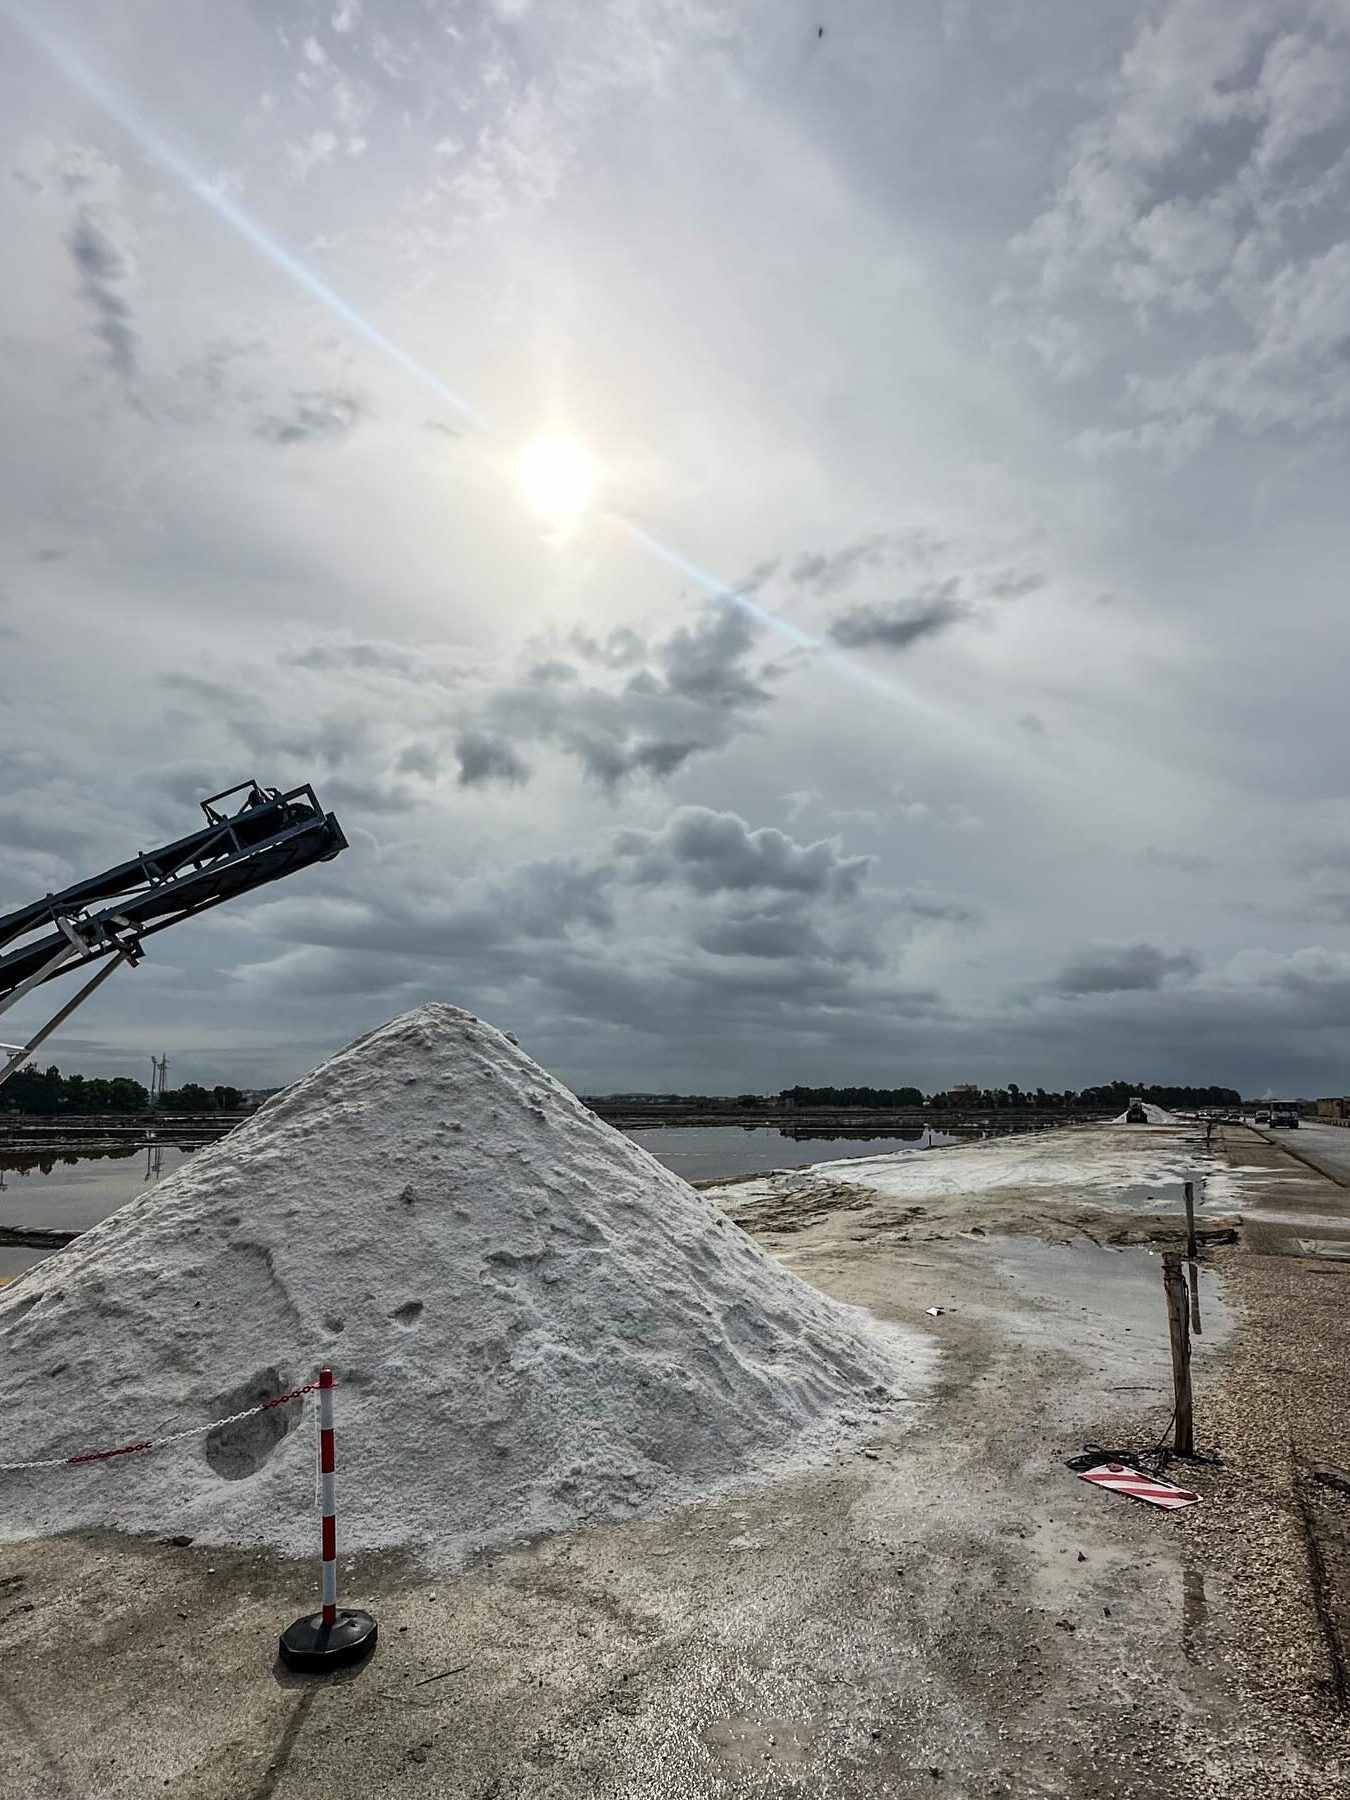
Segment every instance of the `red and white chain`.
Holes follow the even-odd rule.
[[[133,1442],[118,1447],[59,1457],[11,1463],[0,1463],[0,1473],[6,1473],[57,1467],[83,1465],[151,1451],[194,1437],[203,1435],[299,1399],[312,1392],[317,1392],[318,1383],[311,1382],[222,1419],[155,1438]]]

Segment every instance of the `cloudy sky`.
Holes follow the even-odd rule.
[[[1345,0],[739,0],[122,0],[0,0],[0,906],[16,904],[191,828],[197,799],[237,779],[314,783],[352,843],[341,859],[160,938],[51,1045],[65,1065],[110,1073],[167,1048],[174,1076],[272,1083],[420,999],[452,999],[501,1024],[574,1087],[739,1090],[810,1081],[1083,1083],[1120,1076],[1350,1092],[1350,873],[1345,586],[1350,557],[1350,4]],[[521,482],[521,459],[542,436],[592,460],[595,494],[580,508]]]

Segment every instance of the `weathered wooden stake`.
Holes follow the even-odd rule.
[[[1195,1220],[1194,1187],[1190,1180],[1184,1183],[1184,1195],[1187,1231],[1187,1249],[1190,1301],[1190,1328],[1198,1336],[1202,1329],[1200,1312],[1198,1254]]]
[[[1174,1453],[1180,1456],[1191,1456],[1194,1450],[1192,1395],[1190,1372],[1190,1339],[1186,1285],[1180,1252],[1166,1252],[1163,1257],[1165,1294],[1167,1302],[1174,1385],[1175,1407]]]
[[[1194,1262],[1198,1254],[1197,1247],[1194,1204],[1194,1189],[1193,1182],[1187,1180],[1184,1184],[1184,1198],[1187,1226],[1187,1257]]]

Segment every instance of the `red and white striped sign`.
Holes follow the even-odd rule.
[[[1119,1463],[1105,1463],[1080,1473],[1080,1479],[1127,1495],[1165,1509],[1174,1509],[1199,1503],[1202,1496],[1155,1477],[1148,1476]]]

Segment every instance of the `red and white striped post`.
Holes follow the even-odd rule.
[[[296,1670],[323,1671],[359,1660],[376,1646],[378,1626],[371,1614],[361,1609],[337,1608],[335,1449],[333,1394],[335,1384],[331,1368],[324,1367],[319,1374],[319,1461],[321,1500],[322,1611],[298,1619],[281,1634],[279,1652],[282,1663]]]
[[[322,1583],[322,1626],[331,1629],[337,1622],[337,1582],[334,1421],[333,1414],[333,1378],[331,1369],[326,1367],[320,1371],[319,1380]]]

